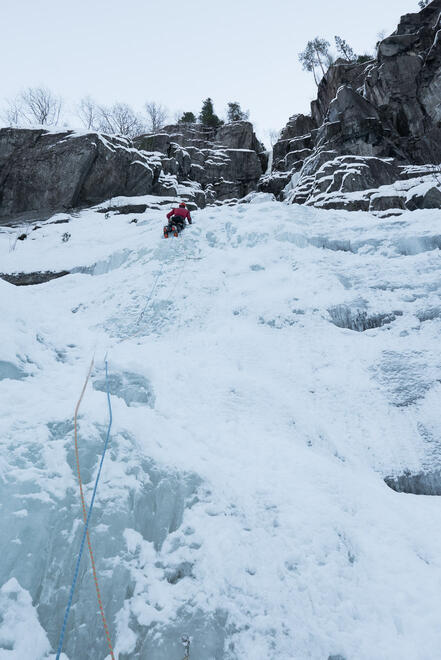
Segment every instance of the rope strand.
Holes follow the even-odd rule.
[[[79,554],[77,560],[61,631],[56,657],[59,660],[62,651],[69,613],[72,605],[73,597],[79,573],[80,564],[84,550],[85,540],[87,542],[92,568],[94,582],[102,621],[111,657],[111,660],[115,660],[110,634],[104,611],[93,552],[89,532],[89,525],[105,455],[109,441],[112,422],[112,413],[108,377],[107,353],[105,359],[106,385],[106,391],[109,414],[109,420],[105,442],[89,509],[87,514],[80,468],[78,442],[78,414],[93,367],[94,359],[92,359],[80,396],[75,408],[74,419],[74,433],[76,464],[84,523],[85,525],[81,541]],[[163,261],[154,281],[144,307],[135,325],[138,326],[143,318],[152,299],[165,265]],[[188,257],[184,249],[185,256],[184,262],[171,293],[175,291],[181,279]],[[189,647],[190,643],[188,638],[186,648],[186,658],[189,658]],[[172,261],[176,255],[176,247]]]
[[[94,581],[102,620],[112,660],[115,660],[111,639],[104,612],[98,581],[93,553],[88,529],[105,455],[109,440],[112,423],[112,411],[110,397],[108,378],[108,364],[105,360],[106,380],[106,390],[109,413],[109,420],[105,442],[91,500],[90,506],[86,516],[86,508],[84,496],[79,461],[77,423],[78,411],[88,383],[93,366],[94,360],[92,359],[85,383],[75,409],[74,423],[75,443],[75,448],[77,467],[84,521],[85,525],[81,541],[79,553],[75,568],[74,577],[71,586],[68,602],[65,613],[57,651],[56,660],[59,660],[63,645],[66,628],[75,589],[79,573],[80,564],[82,557],[86,538],[91,559]]]

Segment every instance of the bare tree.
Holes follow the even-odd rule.
[[[10,125],[19,126],[27,126],[35,124],[53,126],[59,123],[62,106],[62,99],[51,92],[48,88],[42,87],[30,87],[20,92],[14,99],[6,101],[6,107],[2,114],[5,119]]]
[[[168,112],[167,108],[155,102],[148,102],[145,104],[145,108],[147,115],[147,128],[149,132],[154,132],[158,131],[162,129],[168,116]]]
[[[144,132],[146,128],[144,119],[127,104],[118,102],[110,106],[98,106],[98,130],[112,134],[118,134],[130,137],[134,137]]]
[[[58,124],[62,106],[62,102],[61,98],[52,93],[48,88],[42,87],[33,87],[25,90],[19,94],[18,101],[20,105],[20,110],[22,116],[28,124],[36,124],[53,126]]]
[[[87,130],[99,130],[100,126],[100,108],[96,102],[89,96],[82,98],[76,110],[76,113],[82,124]]]
[[[0,115],[4,122],[9,126],[17,127],[22,123],[21,110],[21,105],[17,96],[13,100],[6,100],[6,104]]]
[[[82,124],[88,130],[93,130],[111,134],[118,134],[130,137],[134,137],[142,133],[146,130],[146,126],[145,119],[130,106],[127,103],[117,102],[110,106],[101,105],[89,96],[82,98],[77,108],[76,113]]]

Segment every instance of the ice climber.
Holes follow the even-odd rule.
[[[168,220],[168,225],[164,226],[164,237],[168,238],[170,232],[173,232],[174,236],[178,236],[178,235],[183,229],[187,220],[189,224],[193,224],[192,223],[191,215],[184,202],[181,202],[178,208],[173,208],[166,216]]]

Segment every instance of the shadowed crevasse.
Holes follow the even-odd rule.
[[[384,479],[386,484],[393,490],[399,493],[405,493],[417,495],[441,496],[441,469],[435,471],[412,474],[410,471],[398,476],[388,477]]]
[[[0,273],[0,278],[16,286],[29,286],[44,283],[68,275],[69,271],[64,270],[57,272],[46,271],[42,272],[20,273],[7,274],[5,273]]]
[[[370,329],[382,327],[395,321],[398,316],[402,316],[402,311],[396,311],[389,313],[368,314],[365,310],[352,308],[346,305],[339,305],[328,309],[333,324],[340,328],[344,328],[359,332],[363,332]]]

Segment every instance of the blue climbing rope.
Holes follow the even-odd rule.
[[[80,549],[70,590],[68,602],[65,613],[61,632],[57,651],[56,660],[59,660],[63,645],[66,628],[75,589],[79,573],[80,564],[82,557],[90,520],[93,508],[98,486],[105,455],[109,441],[112,422],[112,411],[109,388],[108,373],[108,363],[105,359],[106,390],[109,413],[109,419],[106,437],[99,467],[89,508],[80,546]]]

